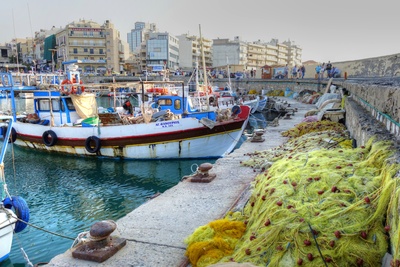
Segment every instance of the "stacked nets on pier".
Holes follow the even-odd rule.
[[[274,149],[255,153],[245,165],[254,167],[263,171],[255,179],[251,196],[243,210],[229,212],[223,221],[244,223],[246,230],[234,240],[230,237],[228,242],[234,249],[225,249],[215,246],[212,254],[200,242],[214,242],[224,235],[216,230],[208,231],[206,238],[202,231],[210,227],[201,227],[185,240],[188,245],[187,254],[193,266],[207,266],[219,262],[249,262],[259,266],[380,266],[382,259],[388,248],[388,231],[393,235],[399,235],[397,227],[388,227],[385,217],[389,206],[392,216],[398,218],[397,200],[391,200],[391,195],[398,190],[395,177],[400,167],[389,160],[393,150],[391,142],[370,140],[365,147],[351,148],[351,141],[340,126],[334,123],[328,127],[321,127],[319,121],[313,126],[309,124],[308,129],[322,128],[321,132],[310,130],[308,134],[303,128],[284,133],[298,133],[284,145]],[[269,162],[271,167],[267,169],[265,162]],[[399,238],[392,240],[397,244]],[[393,257],[398,258],[397,251]]]

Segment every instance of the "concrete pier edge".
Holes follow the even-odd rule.
[[[277,147],[287,141],[287,137],[282,137],[281,132],[286,131],[302,121],[306,112],[315,109],[314,105],[301,103],[290,98],[279,97],[279,101],[286,101],[299,110],[289,119],[280,119],[278,127],[267,127],[262,137],[266,140],[260,143],[247,141],[243,143],[241,147],[225,157],[217,160],[209,172],[216,174],[216,178],[210,183],[192,183],[184,180],[155,198],[147,202],[117,221],[117,229],[113,234],[119,237],[127,239],[127,245],[111,258],[102,263],[74,259],[70,250],[53,258],[47,266],[58,266],[63,267],[80,266],[163,266],[167,267],[174,266],[185,267],[190,265],[185,253],[186,247],[184,241],[195,229],[212,221],[222,218],[231,209],[245,204],[251,192],[251,182],[260,171],[241,166],[240,162],[249,159],[248,153]],[[396,139],[372,116],[351,97],[346,100],[346,125],[351,135],[357,142],[358,146],[363,145],[369,137],[374,136],[386,140],[391,139],[396,143]],[[391,255],[387,253],[383,260],[382,266],[389,266]],[[205,162],[200,161],[198,165]],[[397,145],[397,155],[399,150]]]
[[[46,266],[70,267],[87,266],[163,266],[167,267],[174,266],[190,266],[189,261],[185,255],[186,249],[185,238],[192,234],[195,229],[212,221],[222,218],[229,210],[239,205],[244,206],[250,194],[251,183],[259,171],[248,167],[241,166],[241,162],[250,159],[248,154],[260,150],[264,150],[276,147],[287,141],[287,137],[282,137],[281,132],[286,131],[302,121],[307,110],[315,109],[315,105],[305,104],[289,98],[279,97],[275,101],[287,101],[294,108],[298,108],[296,114],[289,119],[280,119],[278,127],[267,127],[263,135],[265,142],[254,142],[246,141],[237,149],[225,157],[217,160],[209,172],[216,174],[216,178],[210,183],[194,183],[186,181],[182,181],[172,188],[138,207],[124,217],[117,221],[117,229],[112,235],[127,239],[127,245],[109,259],[101,263],[86,261],[73,258],[71,249],[53,258]],[[205,162],[201,161],[198,165]]]

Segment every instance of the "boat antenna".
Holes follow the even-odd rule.
[[[228,82],[228,86],[230,91],[232,91],[231,84],[230,73],[230,69],[228,57],[227,55],[227,68]]]
[[[29,3],[27,3],[28,12],[29,18],[30,26],[32,41],[32,61],[35,65],[34,69],[35,69],[36,72],[36,58],[34,49],[35,47],[34,35],[33,34],[31,18],[29,6]]]
[[[207,76],[206,67],[204,51],[204,47],[203,40],[201,32],[201,26],[199,23],[199,32],[200,36],[201,52],[202,56],[203,74],[204,80],[203,91],[205,91],[205,94],[207,99],[206,103],[207,105],[207,109],[209,109],[209,105],[208,92],[208,85]]]
[[[13,25],[14,33],[14,40],[16,48],[17,50],[16,41],[17,40],[16,37],[15,22],[14,17],[14,13],[12,8]],[[19,63],[18,52],[16,49],[16,57],[18,72],[19,74]]]
[[[202,63],[204,75],[204,84],[206,87],[207,89],[208,83],[207,78],[206,67],[204,51],[204,47],[203,40],[201,32],[201,25],[199,24],[200,43],[202,59]],[[205,88],[205,92],[207,93],[207,91]]]

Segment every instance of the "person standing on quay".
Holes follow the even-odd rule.
[[[295,64],[292,69],[292,77],[291,78],[293,79],[297,77],[297,68]]]
[[[303,79],[306,71],[304,64],[303,66],[302,64],[301,69],[301,79]]]
[[[317,65],[315,69],[316,73],[316,77],[317,79],[321,77],[320,76],[321,66],[319,65]]]
[[[321,67],[319,79],[323,80],[322,79],[324,78],[325,64],[324,62]]]
[[[288,69],[288,64],[286,64],[284,68],[284,78],[287,79],[288,77],[289,67]]]
[[[329,60],[326,66],[327,76],[327,78],[331,78],[332,77],[331,73],[332,67],[332,65]]]

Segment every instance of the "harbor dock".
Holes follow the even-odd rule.
[[[243,143],[240,147],[225,157],[218,159],[209,173],[217,176],[209,183],[190,182],[188,179],[184,179],[175,186],[150,200],[117,221],[117,229],[110,235],[126,239],[126,245],[110,258],[100,263],[73,258],[71,249],[53,258],[46,266],[69,267],[94,266],[121,267],[119,266],[168,267],[174,266],[178,267],[191,266],[185,254],[186,250],[185,238],[192,234],[195,229],[212,221],[222,218],[230,210],[235,207],[244,206],[250,194],[251,183],[259,171],[247,167],[241,166],[241,162],[249,159],[249,153],[276,147],[286,142],[288,137],[282,137],[281,132],[286,131],[302,121],[306,112],[316,107],[313,105],[301,103],[289,98],[280,97],[277,101],[286,101],[294,109],[298,108],[294,115],[279,119],[279,124],[275,127],[267,127],[262,136],[263,142],[253,142],[249,139]]]

